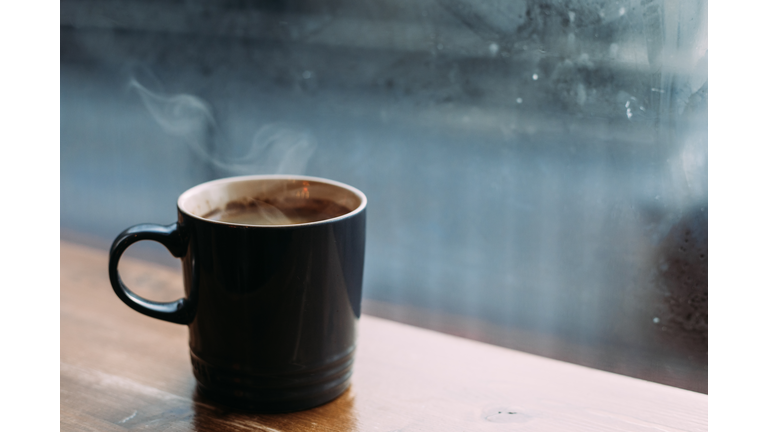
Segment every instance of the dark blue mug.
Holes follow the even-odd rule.
[[[229,406],[253,412],[287,412],[311,408],[333,400],[349,386],[355,347],[357,323],[360,316],[365,244],[366,196],[356,188],[334,181],[304,176],[261,175],[220,179],[199,185],[183,193],[177,201],[178,221],[170,225],[140,224],[127,229],[116,238],[110,251],[109,274],[112,287],[119,298],[134,310],[155,318],[189,326],[191,359],[200,395]],[[182,261],[185,297],[174,302],[162,303],[142,298],[125,286],[118,273],[118,260],[129,245],[140,240],[156,240]]]

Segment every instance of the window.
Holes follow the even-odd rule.
[[[346,182],[366,192],[369,202],[364,312],[564,360],[699,391],[707,392],[707,1],[492,0],[275,1],[61,1],[61,224],[63,238],[104,247],[125,227],[141,222],[169,223],[175,219],[174,199],[190,186],[219,177],[264,173],[308,174]]]

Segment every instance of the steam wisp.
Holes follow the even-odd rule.
[[[298,129],[287,124],[275,123],[263,124],[255,133],[249,148],[242,157],[228,157],[217,154],[225,148],[222,134],[215,119],[210,105],[202,98],[189,94],[163,95],[150,91],[135,79],[130,79],[129,88],[137,92],[148,111],[165,132],[172,136],[182,138],[194,153],[207,163],[229,175],[238,175],[263,173],[286,174],[299,174],[303,173],[309,160],[318,145],[310,133]]]

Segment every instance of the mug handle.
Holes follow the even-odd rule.
[[[177,222],[166,226],[155,224],[139,224],[124,230],[114,241],[109,252],[109,277],[113,290],[122,301],[134,310],[154,318],[185,325],[191,323],[195,316],[194,304],[187,298],[182,298],[172,302],[157,302],[145,299],[131,291],[123,282],[118,272],[118,263],[124,251],[133,243],[144,240],[152,240],[160,243],[167,248],[172,255],[177,258],[183,257],[186,252],[188,241],[182,234]],[[197,281],[192,281],[193,285]]]

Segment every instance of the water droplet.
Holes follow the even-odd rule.
[[[491,43],[489,46],[489,50],[492,56],[494,56],[498,53],[499,49],[499,45],[496,43]]]
[[[654,323],[659,323],[660,321],[661,320],[657,317],[654,317],[653,320]]]
[[[630,101],[628,100],[625,105],[625,107],[626,107],[628,108],[630,104]]]
[[[623,7],[622,6],[619,10],[619,15],[622,16],[626,13],[626,9]]]
[[[312,77],[313,73],[312,71],[307,70],[302,73],[302,77],[305,79],[309,79]]]
[[[520,104],[523,102],[523,99],[521,98],[517,98],[516,101],[519,105]]]
[[[532,76],[533,81],[534,80],[538,80],[538,75],[534,73]]]
[[[626,112],[628,120],[629,119],[631,119],[632,115],[631,109],[629,108],[627,108]]]

